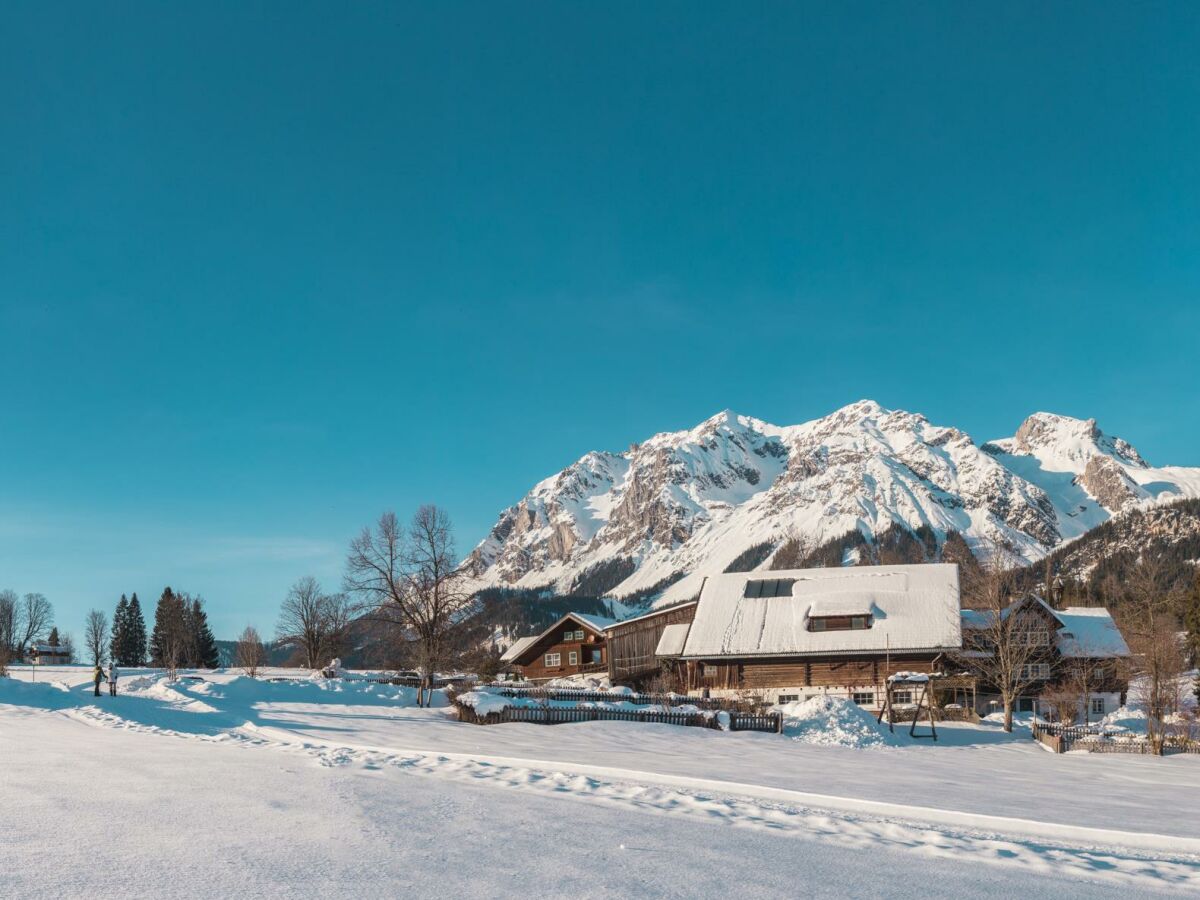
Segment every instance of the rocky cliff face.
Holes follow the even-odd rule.
[[[1122,511],[1200,493],[1200,469],[1153,469],[1128,442],[1104,434],[1093,421],[1041,413],[1028,417],[1013,437],[978,445],[961,430],[932,424],[922,415],[887,409],[863,400],[805,424],[782,427],[725,411],[686,431],[659,434],[621,454],[593,452],[537,486],[501,516],[489,535],[472,553],[481,584],[547,588],[566,593],[582,582],[618,597],[644,591],[686,573],[677,592],[689,591],[693,577],[719,571],[750,548],[796,536],[817,542],[857,529],[869,538],[894,526],[931,528],[939,537],[955,530],[977,545],[994,540],[1009,542],[1026,560],[1035,560]]]

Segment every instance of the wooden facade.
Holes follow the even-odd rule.
[[[940,670],[941,654],[893,655],[870,655],[722,659],[718,661],[688,661],[688,680],[690,689],[708,689],[717,691],[776,692],[789,689],[813,688],[815,693],[823,693],[831,689],[852,691],[881,692],[889,676],[903,671],[929,673]]]
[[[671,624],[690,624],[694,618],[697,601],[689,601],[617,623],[607,629],[608,670],[610,678],[614,683],[634,680],[660,671],[664,661],[656,657],[655,652],[665,627]]]
[[[604,632],[585,619],[568,614],[523,651],[513,662],[527,680],[537,682],[579,674],[607,672],[609,663],[606,637]]]

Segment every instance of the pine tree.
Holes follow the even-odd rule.
[[[60,646],[60,639],[57,627],[52,627],[47,640],[48,646],[56,648]]]
[[[114,612],[111,630],[111,637],[110,658],[119,665],[127,665],[128,647],[129,642],[127,629],[128,615],[128,601],[126,595],[122,594]]]
[[[173,669],[186,664],[186,642],[187,638],[184,606],[179,596],[168,586],[164,590],[158,601],[155,612],[155,624],[150,640],[150,653],[153,666]]]
[[[207,621],[207,617],[200,599],[195,597],[191,603],[188,619],[191,633],[189,643],[193,658],[188,662],[192,667],[212,669],[219,665],[219,654],[215,639]]]
[[[128,606],[126,622],[126,630],[128,637],[128,654],[122,664],[132,666],[141,666],[145,664],[147,648],[147,636],[145,622],[136,592],[134,592]]]

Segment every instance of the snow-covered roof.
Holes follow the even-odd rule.
[[[507,663],[512,661],[532,644],[538,640],[541,635],[534,635],[517,639],[501,656],[501,662]]]
[[[35,643],[29,648],[32,652],[43,655],[65,655],[69,653],[68,648],[61,646],[56,646],[45,643]]]
[[[694,605],[697,601],[694,599],[654,607],[645,613],[616,620],[612,625],[627,625],[645,619],[682,609]]]
[[[682,656],[696,658],[871,652],[914,650],[945,650],[961,648],[961,630],[958,570],[953,564],[921,565],[859,567],[772,571],[772,579],[795,579],[791,591],[782,596],[746,597],[746,582],[763,574],[741,573],[710,576],[705,583]],[[855,630],[809,631],[808,621],[812,609],[864,609],[868,603],[873,620],[871,628]]]
[[[1089,608],[1081,607],[1070,607],[1054,612],[1063,625],[1056,635],[1058,649],[1062,656],[1071,658],[1080,657],[1099,658],[1128,656],[1130,652],[1120,632],[1107,609],[1100,607]]]
[[[590,626],[598,632],[602,632],[607,628],[617,623],[618,619],[587,614],[582,614],[573,612],[568,615],[586,625]]]
[[[655,651],[655,656],[666,658],[680,656],[683,652],[690,627],[690,623],[676,623],[665,626]]]

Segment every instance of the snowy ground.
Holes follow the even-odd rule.
[[[223,673],[171,686],[156,677],[125,676],[122,696],[93,698],[85,670],[0,679],[0,828],[0,896],[285,897],[335,892],[345,896],[748,896],[1131,896],[1200,893],[1200,825],[1185,798],[1200,795],[1200,758],[1049,754],[1028,738],[978,726],[942,727],[943,740],[862,749],[815,745],[782,736],[624,723],[476,726],[455,722],[447,708],[415,709],[409,689],[358,684],[254,682]]]

